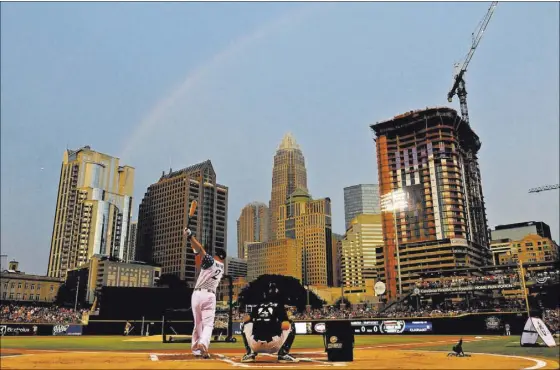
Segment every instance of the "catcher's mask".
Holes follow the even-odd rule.
[[[274,282],[270,282],[268,288],[265,292],[264,294],[264,298],[267,300],[272,301],[276,300],[279,294],[279,291],[275,283]]]

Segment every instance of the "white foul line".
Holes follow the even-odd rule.
[[[527,357],[511,355],[496,354],[490,353],[479,353],[469,352],[469,354],[482,355],[495,356],[499,357],[514,358],[522,359],[535,362],[536,364],[533,366],[524,368],[524,370],[534,370],[539,369],[546,366],[547,362],[538,359]],[[413,351],[420,352],[450,352],[448,351],[439,351],[419,350],[415,350]],[[408,350],[411,351],[413,350]]]

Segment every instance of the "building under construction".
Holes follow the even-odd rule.
[[[386,283],[388,299],[393,300],[399,293],[408,293],[421,271],[452,270],[457,268],[478,267],[488,264],[489,256],[487,222],[477,154],[481,146],[480,140],[469,125],[451,108],[440,107],[409,112],[370,126],[375,135],[380,193],[382,200],[383,215],[382,222],[384,247],[377,249],[378,278]],[[404,197],[400,205],[396,205],[394,196],[397,192]],[[400,280],[398,274],[399,268],[401,272]]]

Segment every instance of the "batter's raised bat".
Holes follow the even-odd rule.
[[[197,204],[198,204],[196,200],[193,200],[191,203],[189,210],[187,221],[187,229],[190,228],[191,220],[195,213],[197,208]]]

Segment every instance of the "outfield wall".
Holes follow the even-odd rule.
[[[58,325],[48,324],[34,324],[12,323],[0,323],[0,336],[78,336],[83,334],[83,325],[79,324],[62,324]]]
[[[517,335],[521,334],[526,318],[526,314],[515,312],[492,312],[488,313],[467,314],[451,317],[382,318],[343,320],[297,320],[295,326],[297,335],[322,334],[325,321],[349,321],[356,335],[413,335],[417,334],[468,335],[503,335],[505,324],[509,324],[512,334]],[[51,336],[56,335],[123,335],[126,320],[94,320],[90,318],[88,325],[18,324],[0,323],[0,336],[27,335]],[[129,336],[145,335],[148,330],[150,335],[162,335],[162,323],[160,318],[159,320],[130,320],[132,327]],[[186,335],[191,334],[194,323],[190,320],[177,320],[170,323],[175,333]],[[240,334],[241,322],[233,321],[233,334]]]

